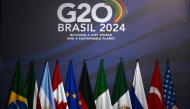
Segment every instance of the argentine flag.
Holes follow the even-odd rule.
[[[139,63],[137,60],[136,67],[134,77],[133,82],[130,93],[132,108],[135,109],[148,109],[146,98],[144,91],[143,83],[142,80],[140,70]]]
[[[55,109],[54,98],[53,94],[51,81],[49,67],[48,62],[47,60],[46,65],[42,81],[40,90],[39,95],[41,107],[43,109]]]

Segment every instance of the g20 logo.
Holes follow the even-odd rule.
[[[97,22],[102,24],[99,24],[99,31],[102,32],[112,32],[125,31],[125,25],[123,24],[118,24],[117,22],[119,22],[124,16],[128,11],[125,10],[127,9],[125,6],[120,0],[120,2],[114,1],[109,1],[110,4],[114,5],[116,11],[114,15],[114,19],[113,22],[116,22],[116,23],[109,23],[105,24],[105,22],[107,22],[112,18],[113,14],[113,12],[111,6],[106,3],[99,3],[95,4],[91,9],[91,6],[87,3],[82,3],[77,6],[75,4],[71,3],[65,3],[59,6],[58,10],[57,11],[57,15],[60,21],[65,22],[65,24],[58,24],[58,32],[72,32],[76,31],[78,32],[82,32],[89,31],[93,32],[97,31],[93,29],[93,25],[91,22],[92,19]],[[97,15],[97,11],[99,8],[103,8],[106,9],[107,13],[105,13],[105,17],[103,18],[98,17]],[[66,13],[67,17],[65,15],[64,17],[63,10],[66,8],[70,8],[69,12]],[[78,10],[82,10],[80,9],[86,9],[79,15],[78,16],[77,11]],[[81,24],[77,23],[73,24],[70,24],[73,22],[81,22]],[[86,16],[90,14],[92,16],[89,18]],[[76,11],[76,7],[77,9]]]
[[[91,10],[91,6],[90,5],[86,3],[82,3],[78,5],[77,9],[80,9],[78,10],[85,8],[85,11],[81,14],[78,16],[76,16],[76,11],[70,11],[66,14],[70,16],[69,18],[65,18],[62,13],[63,9],[67,8],[68,7],[72,9],[75,7],[75,4],[71,3],[65,3],[61,5],[60,5],[58,9],[57,14],[58,18],[63,22],[67,23],[76,22],[91,22],[91,18],[86,18],[86,16],[90,13],[94,21],[95,20],[96,22],[103,23],[109,21],[112,17],[112,12],[113,14],[111,6],[107,5],[109,4],[103,3],[99,3],[93,6]],[[99,7],[105,8],[107,10],[107,14],[106,17],[102,18],[100,18],[96,15],[97,11],[97,9],[101,8]]]

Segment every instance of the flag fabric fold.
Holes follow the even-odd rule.
[[[170,68],[169,63],[169,62],[168,60],[165,74],[165,76],[163,85],[164,97],[166,105],[166,109],[179,109],[178,107],[176,95],[173,84],[172,79]]]
[[[65,93],[67,94],[65,94],[67,99],[68,105],[70,109],[82,109],[81,104],[80,98],[78,94],[78,90],[75,79],[73,67],[72,62],[71,60],[69,63],[69,66],[67,74],[65,89]]]
[[[147,102],[148,104],[148,108],[151,109],[166,109],[166,105],[165,104],[163,91],[161,79],[159,67],[158,62],[158,60],[155,64],[154,74],[153,75],[151,83],[150,90],[148,96]]]
[[[119,68],[117,74],[115,84],[113,91],[112,101],[113,109],[132,109],[131,101],[130,98],[129,91],[126,78],[124,69],[122,59],[119,65]]]
[[[54,73],[53,82],[52,84],[54,99],[56,109],[68,109],[68,106],[66,98],[64,89],[61,75],[59,62],[57,61],[56,60],[56,65]]]
[[[108,87],[105,73],[103,60],[101,60],[100,67],[99,69],[96,83],[94,95],[95,104],[97,109],[112,109],[112,105],[111,103],[109,91]]]
[[[141,75],[139,64],[138,60],[136,63],[136,67],[134,76],[133,83],[131,88],[130,95],[132,107],[134,109],[148,109],[146,98],[145,94],[142,80]]]
[[[86,61],[84,61],[83,64],[82,72],[81,74],[79,86],[79,93],[81,101],[82,109],[96,109],[95,102],[94,104],[93,94],[91,86],[89,77],[88,73],[87,64],[86,66]]]
[[[49,67],[48,62],[47,60],[43,76],[41,85],[39,93],[39,97],[41,106],[42,109],[50,108],[51,109],[55,109],[54,99],[53,94],[51,81]]]
[[[34,66],[34,62],[32,61],[30,66],[29,73],[25,88],[26,92],[26,95],[28,104],[28,108],[31,109],[36,109],[37,107],[37,103],[38,91],[38,87],[36,78]]]
[[[12,88],[9,100],[7,109],[28,109],[28,105],[25,92],[23,80],[22,73],[20,65],[20,60],[17,64],[16,72],[15,77],[14,79]]]

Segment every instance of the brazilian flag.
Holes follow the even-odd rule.
[[[11,92],[8,104],[8,107],[6,108],[11,109],[28,109],[28,106],[26,97],[24,87],[23,81],[22,74],[20,66],[20,60],[17,64],[16,72],[15,77],[13,82],[13,86]]]

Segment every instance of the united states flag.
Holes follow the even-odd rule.
[[[164,97],[166,104],[166,109],[179,109],[177,104],[176,93],[175,93],[172,81],[171,73],[170,72],[169,62],[168,60],[165,74],[164,82],[163,85]]]

